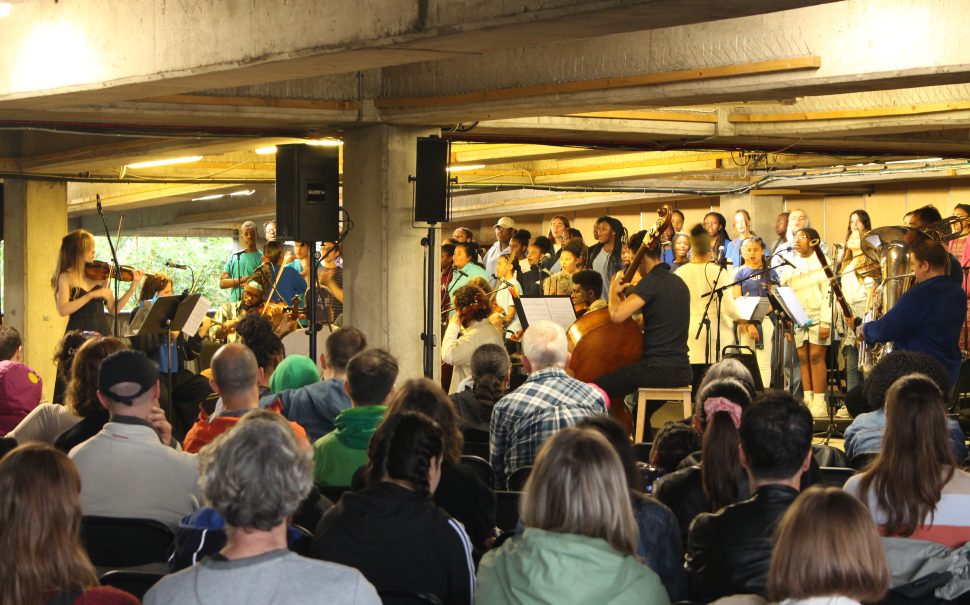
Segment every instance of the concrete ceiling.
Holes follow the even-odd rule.
[[[361,125],[378,123],[436,125],[453,141],[451,162],[482,167],[454,174],[456,216],[472,218],[502,212],[539,212],[569,204],[584,207],[714,195],[756,187],[795,191],[864,190],[879,181],[964,177],[970,151],[970,43],[963,32],[969,0],[724,1],[648,0],[477,2],[363,0],[350,9],[338,1],[291,0],[281,12],[278,3],[256,1],[244,12],[231,0],[186,5],[175,1],[121,3],[25,0],[0,25],[0,85],[0,175],[69,179],[70,214],[80,224],[87,224],[97,192],[108,207],[127,213],[128,229],[145,233],[226,231],[243,219],[273,215],[274,156],[254,153],[257,148],[340,134]],[[46,33],[76,43],[76,52],[50,56],[36,38]],[[139,160],[200,155],[201,161],[139,170],[125,167]],[[95,66],[80,70],[79,56]]]

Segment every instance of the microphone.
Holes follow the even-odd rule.
[[[461,268],[455,267],[455,271],[461,275],[465,277],[468,277],[468,273],[467,275]]]
[[[239,256],[242,254],[246,252],[245,248],[240,250],[232,253],[232,256]]]
[[[189,268],[187,265],[174,263],[170,261],[166,261],[163,265],[172,268],[181,270],[185,270]]]
[[[717,264],[722,268],[726,268],[728,260],[725,253],[725,248],[722,244],[718,250],[717,260]]]
[[[100,196],[100,194],[96,194],[96,204],[97,212],[102,215],[102,204]]]
[[[551,254],[547,252],[541,256],[539,260],[539,264],[552,259],[552,255]]]

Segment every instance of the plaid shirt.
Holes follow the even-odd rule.
[[[490,426],[490,462],[495,474],[496,486],[505,490],[508,475],[520,468],[532,465],[542,444],[560,429],[573,425],[590,416],[605,413],[605,397],[599,390],[569,376],[561,368],[546,368],[530,375],[524,384],[498,401],[493,408]]]

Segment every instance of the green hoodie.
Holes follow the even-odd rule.
[[[476,605],[575,604],[647,605],[669,605],[669,598],[658,576],[635,557],[617,552],[603,539],[527,528],[522,536],[511,539],[499,548],[486,554],[479,565],[475,598]]]
[[[359,467],[368,462],[367,451],[371,437],[382,420],[387,409],[385,405],[351,407],[340,412],[335,420],[335,430],[317,440],[314,446],[314,480],[317,485],[350,486],[352,477]]]

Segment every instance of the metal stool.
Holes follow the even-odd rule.
[[[680,387],[658,388],[638,388],[638,397],[637,414],[634,443],[644,443],[644,434],[646,426],[646,401],[683,401],[684,418],[691,417],[692,411],[691,385]]]

